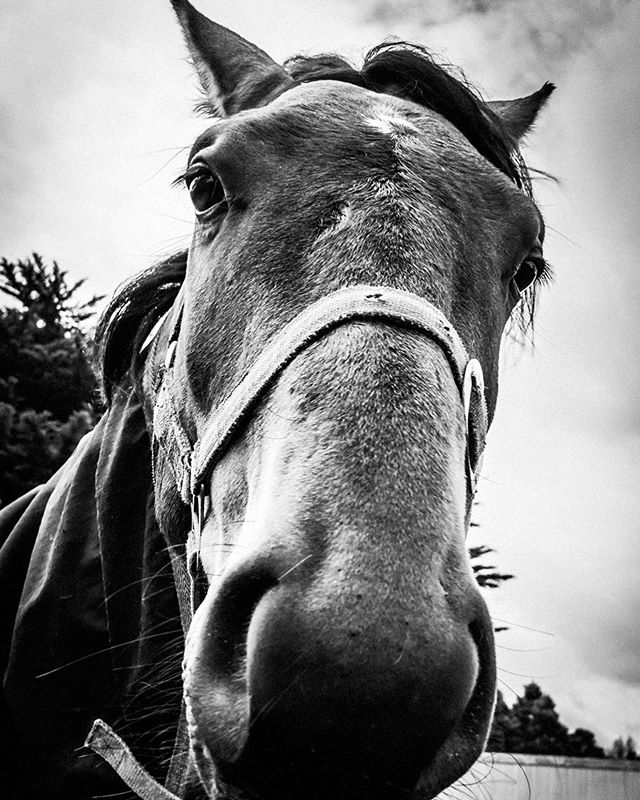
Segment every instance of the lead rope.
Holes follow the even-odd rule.
[[[142,767],[126,744],[113,730],[110,726],[101,719],[96,719],[94,723],[84,745],[103,758],[115,771],[126,785],[142,800],[182,800],[159,783]]]

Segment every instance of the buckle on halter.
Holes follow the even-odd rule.
[[[195,541],[199,547],[204,521],[205,514],[206,494],[206,489],[205,484],[201,483],[196,486],[191,498],[191,528]]]
[[[191,497],[190,507],[191,511],[191,529],[187,537],[186,556],[187,566],[190,582],[190,603],[192,616],[201,600],[201,579],[202,575],[200,554],[201,550],[201,540],[205,517],[207,493],[204,483],[198,483]]]

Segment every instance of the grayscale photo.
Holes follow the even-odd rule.
[[[19,800],[640,800],[640,101],[640,5],[632,0],[125,0],[6,0],[0,17],[0,799]]]

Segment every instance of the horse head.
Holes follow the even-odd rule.
[[[455,348],[474,357],[484,374],[487,420],[491,421],[497,400],[499,346],[505,325],[544,271],[543,227],[517,146],[553,87],[516,101],[486,104],[417,48],[393,44],[375,49],[359,73],[337,58],[297,59],[282,68],[261,50],[204,17],[183,0],[173,2],[215,120],[193,144],[184,178],[195,210],[195,228],[179,300],[166,319],[145,369],[144,384],[154,428],[156,508],[161,527],[171,541],[180,536],[185,501],[198,492],[197,561],[206,581],[188,636],[183,670],[191,745],[202,781],[211,796],[273,800],[431,798],[467,770],[484,747],[494,702],[495,670],[491,622],[470,568],[465,543],[473,484],[469,423],[462,398],[465,366]],[[401,314],[352,313],[306,327],[283,356],[273,343],[310,309],[341,301],[348,287],[367,287],[361,301],[425,302],[441,335]],[[271,359],[221,434],[216,421],[267,351]],[[217,436],[193,486],[183,474],[184,453]],[[477,370],[471,388],[482,392]],[[154,405],[161,394],[164,413]]]

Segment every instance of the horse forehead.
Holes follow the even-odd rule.
[[[320,138],[332,138],[341,134],[347,137],[355,136],[366,139],[369,135],[373,138],[382,134],[391,138],[404,135],[422,138],[428,144],[429,135],[437,132],[439,143],[450,140],[452,145],[457,145],[462,138],[452,125],[437,113],[408,100],[390,95],[378,93],[349,83],[330,80],[320,80],[302,84],[285,92],[266,107],[246,113],[246,119],[251,120],[259,126],[262,120],[265,124],[285,122],[279,133],[285,138],[287,122],[291,127],[291,133],[295,136],[296,122],[311,135]],[[242,121],[244,114],[239,114],[237,120]]]
[[[469,216],[481,203],[488,208],[488,218],[499,227],[510,224],[513,208],[527,216],[529,203],[515,186],[483,157],[454,125],[438,113],[414,102],[339,81],[321,80],[301,84],[288,90],[265,106],[243,111],[212,126],[199,140],[194,149],[214,145],[218,164],[229,166],[241,180],[250,180],[253,186],[262,185],[261,181],[273,179],[274,171],[288,176],[290,190],[313,193],[320,179],[328,189],[357,192],[358,202],[386,200],[387,206],[412,202],[413,212],[410,216],[416,226],[417,216],[444,215],[443,209],[457,209],[456,219]]]
[[[306,106],[330,104],[333,109],[342,107],[346,113],[350,111],[361,109],[365,111],[372,108],[393,108],[418,111],[423,109],[418,104],[398,97],[377,92],[344,81],[328,80],[317,80],[301,84],[283,93],[270,104],[272,108],[298,106]]]
[[[453,195],[460,204],[478,203],[480,198],[488,207],[491,221],[509,226],[515,221],[538,225],[539,216],[530,198],[481,154],[455,125],[436,111],[409,100],[392,95],[379,93],[348,83],[328,79],[302,84],[284,93],[264,109],[277,117],[281,111],[286,118],[300,114],[298,130],[306,130],[309,136],[317,136],[334,149],[327,148],[324,164],[328,166],[333,152],[337,157],[336,168],[340,169],[339,156],[346,150],[352,156],[354,147],[360,153],[365,155],[362,164],[374,164],[373,151],[367,145],[383,144],[383,149],[392,159],[394,171],[394,184],[411,192],[419,186],[424,193],[424,177],[429,170],[429,193],[448,203]],[[396,170],[400,163],[406,169]]]

